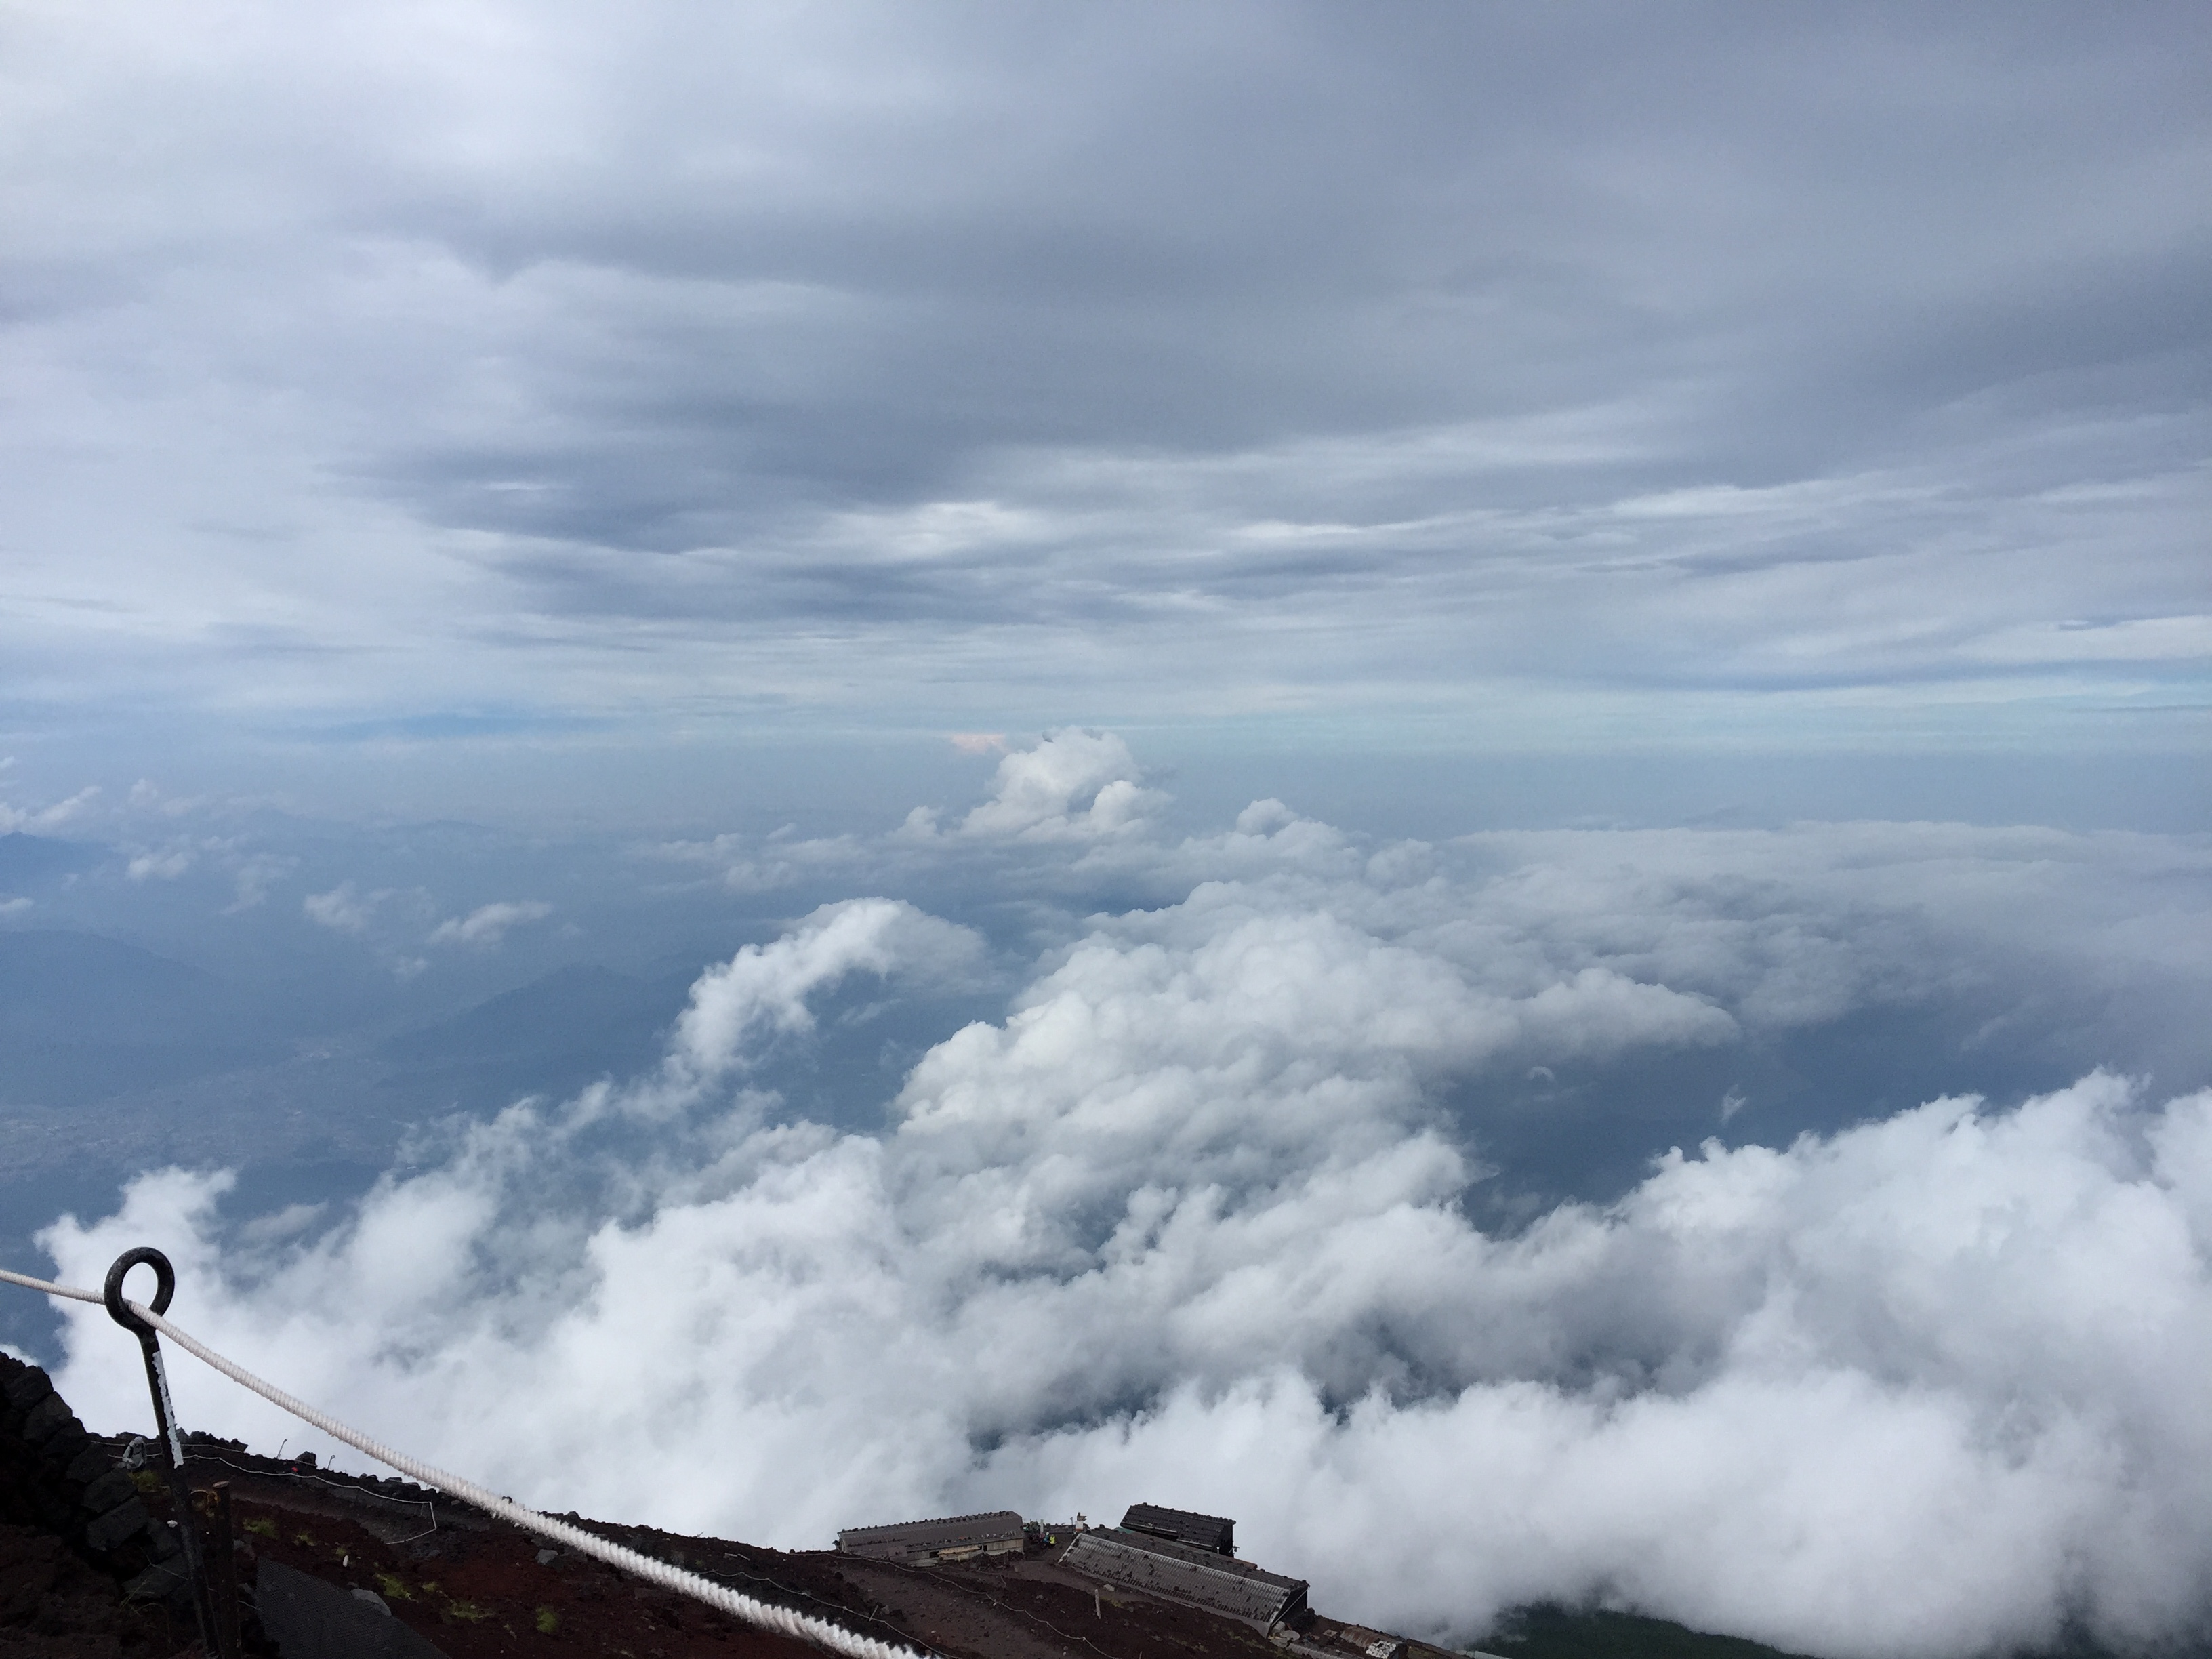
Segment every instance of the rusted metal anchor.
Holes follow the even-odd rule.
[[[125,1302],[124,1281],[133,1267],[149,1265],[156,1273],[156,1289],[149,1305],[156,1316],[167,1312],[175,1289],[175,1269],[163,1253],[150,1247],[138,1247],[123,1253],[111,1267],[105,1281],[104,1302],[112,1319],[137,1335],[143,1351],[160,1442],[167,1453],[175,1526],[182,1548],[203,1647],[206,1653],[235,1659],[235,1648],[222,1643],[223,1631],[216,1616],[195,1507],[184,1470],[185,1455],[155,1329]]]

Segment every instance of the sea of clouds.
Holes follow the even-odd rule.
[[[915,892],[954,869],[1076,916],[1030,959],[1003,1015],[937,1042],[903,1073],[880,1133],[842,1130],[794,1115],[757,1079],[767,1056],[839,1038],[824,1002],[989,983],[994,948],[979,931],[895,896],[824,904],[700,976],[654,1069],[427,1132],[356,1208],[232,1214],[223,1170],[148,1172],[104,1218],[64,1218],[42,1237],[65,1279],[96,1285],[120,1249],[154,1241],[178,1261],[179,1321],[219,1349],[374,1433],[540,1505],[815,1548],[842,1526],[999,1506],[1057,1518],[1148,1499],[1236,1516],[1245,1555],[1310,1579],[1324,1609],[1464,1643],[1516,1603],[1603,1600],[1821,1655],[1951,1655],[2056,1642],[2071,1629],[2132,1644],[2198,1628],[2212,1584],[2212,1102],[2193,1015],[2212,983],[2212,852],[2198,839],[1918,824],[1821,824],[1774,830],[1554,831],[1382,845],[1261,801],[1220,834],[1176,839],[1119,738],[1067,732],[1005,757],[990,798],[964,814],[919,811],[888,836],[688,842],[654,855],[744,891],[848,873],[856,893]],[[1752,1048],[1883,1006],[1974,1010],[1964,1044],[1995,1053],[2067,1030],[2105,1048],[2069,1085],[2023,1098],[1942,1097],[1769,1146],[1742,1139],[1663,1150],[1616,1201],[1559,1203],[1507,1226],[1475,1200],[1498,1174],[1455,1091],[1597,1065],[1616,1081],[1674,1055]],[[104,1312],[70,1308],[60,1385],[88,1421],[137,1422],[145,1401]],[[271,1447],[299,1426],[180,1358],[176,1387],[187,1423]],[[1742,1103],[1713,1102],[1716,1135]]]

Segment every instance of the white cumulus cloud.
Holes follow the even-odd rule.
[[[1613,1200],[1488,1211],[1483,1121],[1455,1115],[1455,1091],[1500,1079],[1560,1090],[1599,1062],[1632,1079],[1871,1010],[1994,1006],[2026,1010],[1979,1040],[2010,1045],[2068,1019],[2127,1054],[2205,988],[2206,853],[2192,842],[1915,825],[1486,838],[1376,846],[1265,801],[1212,838],[1048,836],[1060,870],[1182,891],[1154,907],[1094,915],[1040,954],[1001,1016],[947,1034],[903,1070],[880,1133],[845,1133],[785,1109],[759,1061],[817,1029],[821,1002],[857,980],[898,991],[984,981],[987,945],[974,932],[890,896],[826,904],[699,976],[659,1065],[634,1079],[430,1133],[350,1212],[263,1221],[229,1213],[221,1172],[149,1173],[106,1218],[61,1221],[43,1237],[67,1278],[94,1283],[121,1248],[152,1241],[179,1261],[178,1319],[248,1364],[362,1425],[536,1503],[804,1547],[860,1520],[1001,1505],[1054,1516],[1148,1498],[1236,1515],[1248,1554],[1306,1577],[1333,1611],[1462,1643],[1516,1603],[1601,1599],[1823,1655],[1908,1659],[2051,1644],[2074,1626],[2121,1644],[2187,1633],[2212,1613],[2212,1435],[2199,1407],[2212,1341],[2212,1092],[2096,1069],[2021,1101],[1943,1095],[1774,1145],[1688,1145],[1656,1159]],[[88,1421],[135,1423],[143,1400],[104,1315],[67,1309],[65,1390]],[[1096,808],[1017,773],[993,836],[942,836],[1018,884],[1000,841]],[[188,1422],[269,1443],[299,1429],[195,1367],[176,1379]],[[1049,765],[1093,778],[1133,771],[1088,737]]]
[[[964,837],[1027,842],[1090,842],[1130,836],[1144,830],[1165,797],[1141,785],[1139,769],[1125,740],[1115,734],[1068,728],[1048,733],[1033,747],[1005,754],[996,768],[990,799],[970,810],[961,820],[957,833]],[[936,833],[935,813],[919,808],[908,822],[909,834],[921,837]]]
[[[463,917],[450,918],[441,922],[428,936],[428,944],[471,946],[487,949],[497,946],[513,927],[545,918],[552,913],[552,906],[540,900],[494,902],[477,908]]]
[[[765,946],[747,946],[727,962],[704,973],[691,988],[689,1005],[678,1021],[671,1060],[696,1079],[713,1078],[738,1064],[746,1041],[763,1030],[792,1032],[812,1029],[813,1018],[805,1004],[806,995],[857,970],[880,975],[924,972],[942,977],[974,972],[982,956],[981,940],[968,930],[932,917],[902,902],[878,898],[848,901],[820,908],[786,936]]]
[[[362,894],[349,880],[325,892],[309,894],[302,901],[303,915],[319,925],[339,932],[359,934],[367,931],[376,908],[385,895],[380,893]]]

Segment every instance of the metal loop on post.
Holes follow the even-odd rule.
[[[165,1313],[173,1296],[176,1280],[173,1267],[162,1251],[142,1245],[118,1255],[106,1275],[102,1300],[113,1320],[136,1336],[142,1347],[158,1437],[167,1454],[167,1478],[178,1533],[204,1650],[217,1659],[236,1659],[235,1644],[226,1645],[211,1592],[192,1497],[185,1473],[185,1451],[169,1391],[156,1328],[123,1297],[124,1283],[131,1268],[143,1264],[155,1268],[157,1288],[149,1306],[155,1318]]]
[[[131,1269],[140,1264],[152,1265],[157,1276],[156,1291],[149,1304],[155,1315],[166,1313],[173,1296],[177,1278],[173,1266],[164,1253],[149,1245],[131,1249],[118,1257],[107,1273],[104,1288],[104,1303],[112,1319],[146,1342],[155,1339],[156,1332],[131,1308],[123,1297],[124,1282]]]
[[[561,1517],[536,1511],[375,1440],[250,1372],[165,1319],[174,1273],[157,1250],[143,1249],[128,1253],[112,1273],[106,1296],[87,1288],[57,1284],[0,1269],[0,1281],[92,1304],[106,1302],[119,1323],[141,1337],[161,1434],[156,1443],[176,1454],[179,1466],[171,1469],[173,1486],[180,1485],[182,1454],[166,1396],[158,1337],[166,1335],[213,1370],[318,1429],[437,1491],[450,1493],[494,1516],[646,1580],[677,1591],[759,1629],[811,1642],[847,1659],[942,1659],[911,1647],[860,1634],[825,1619],[744,1595],[726,1584],[620,1545]],[[152,1312],[161,1328],[142,1328],[143,1321],[115,1310],[121,1299],[121,1275],[141,1262],[155,1267],[161,1283]],[[194,1574],[195,1611],[207,1621],[209,1652],[219,1652],[224,1630],[207,1595],[204,1555],[195,1528],[180,1528],[185,1549],[202,1557],[202,1569]],[[188,1492],[178,1505],[180,1516],[192,1510]],[[141,1462],[148,1442],[139,1440]]]

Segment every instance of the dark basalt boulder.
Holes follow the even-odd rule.
[[[0,1650],[33,1659],[156,1659],[177,1652],[191,1622],[188,1589],[180,1601],[164,1582],[152,1596],[132,1597],[125,1586],[182,1552],[173,1531],[151,1514],[132,1476],[118,1467],[113,1451],[94,1442],[42,1370],[0,1353]]]

